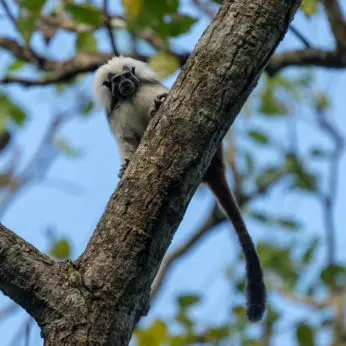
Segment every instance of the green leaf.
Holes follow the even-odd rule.
[[[19,12],[17,23],[17,25],[18,29],[22,35],[23,38],[26,46],[28,46],[30,42],[31,37],[34,31],[36,26],[36,22],[40,15],[40,13],[38,12],[34,12],[23,9]]]
[[[272,116],[281,116],[286,115],[288,114],[288,110],[285,104],[279,101],[274,95],[271,91],[267,91],[262,95],[259,110],[263,115]]]
[[[17,125],[22,125],[25,119],[25,114],[21,108],[15,104],[8,98],[4,95],[0,95],[0,119],[1,117],[5,123],[6,119],[10,118],[14,120]]]
[[[248,132],[248,135],[251,139],[260,144],[268,144],[270,140],[269,139],[267,135],[262,132],[254,130],[252,130]]]
[[[172,54],[168,52],[161,51],[156,54],[150,57],[148,61],[149,66],[157,73],[160,79],[162,79],[168,76],[174,72],[179,68],[180,64],[180,63],[177,57],[176,57]]]
[[[321,275],[321,279],[326,285],[331,286],[337,286],[342,287],[346,285],[346,269],[344,266],[338,265],[331,265],[322,270]]]
[[[318,148],[315,148],[311,150],[310,155],[316,158],[326,158],[330,156],[330,155],[331,154],[326,151],[322,149]]]
[[[293,286],[298,278],[298,273],[290,254],[290,248],[280,248],[275,245],[263,242],[258,244],[257,248],[259,256],[261,259],[263,266],[285,280],[288,285]]]
[[[178,305],[182,308],[186,308],[196,304],[200,302],[201,301],[201,297],[197,295],[181,295],[177,297],[177,301]]]
[[[296,331],[296,337],[298,342],[300,346],[313,346],[315,345],[314,340],[314,331],[311,326],[310,326],[305,323],[300,323],[297,328]]]
[[[311,261],[313,255],[319,243],[319,239],[315,237],[307,249],[305,251],[302,257],[302,262],[305,264],[309,264]]]
[[[267,325],[271,326],[277,322],[280,316],[280,314],[269,305],[268,305],[266,321]]]
[[[49,255],[53,257],[58,260],[62,260],[67,259],[70,257],[71,253],[70,245],[68,240],[66,239],[61,239],[54,243],[49,251]]]
[[[244,306],[240,306],[241,305],[237,306],[234,306],[232,309],[232,315],[236,316],[234,317],[240,320],[244,320],[246,315]]]
[[[40,13],[46,1],[47,0],[23,0],[19,2],[19,6],[22,8],[24,8],[31,11],[32,12],[36,12]]]
[[[14,60],[14,61],[10,63],[7,67],[7,71],[9,72],[13,72],[18,70],[25,65],[25,62],[21,60]]]
[[[129,20],[133,21],[137,18],[140,13],[142,5],[142,0],[122,0],[122,3],[126,16]]]
[[[207,329],[204,333],[207,339],[207,340],[214,341],[221,341],[221,340],[229,337],[230,335],[230,327],[226,325],[227,326],[223,326],[211,328]]]
[[[93,52],[97,51],[97,44],[96,40],[91,32],[79,32],[76,37],[76,42],[75,44],[77,53],[78,52]]]
[[[186,310],[182,310],[178,312],[175,317],[176,321],[180,323],[181,325],[185,327],[187,331],[191,332],[193,329],[194,324],[192,320],[189,317],[185,311]]]
[[[136,329],[135,334],[135,335],[137,339],[137,346],[148,346],[146,345],[159,346],[164,345],[168,335],[168,330],[167,326],[162,320],[156,319],[155,319],[150,326],[146,329]]]
[[[307,172],[301,161],[297,159],[295,155],[291,153],[287,153],[286,158],[285,167],[294,174],[293,180],[291,186],[293,188],[313,192],[317,191],[317,179],[316,175],[310,172]]]
[[[156,319],[152,322],[151,329],[158,340],[162,341],[166,338],[167,332],[167,327],[165,323],[162,320]]]
[[[148,27],[164,39],[171,36],[177,36],[188,31],[193,23],[195,22],[195,18],[177,13],[179,6],[179,0],[163,0],[159,1],[155,0],[140,0],[142,1],[134,0],[135,1],[127,0],[122,0],[123,5],[127,18],[128,25],[130,29],[139,31],[141,28]]]
[[[300,6],[300,10],[307,16],[309,17],[313,15],[317,12],[318,6],[318,1],[316,0],[303,0]]]
[[[25,45],[28,46],[32,35],[36,27],[36,23],[40,16],[42,9],[45,4],[46,0],[24,0],[19,3],[20,9],[17,21],[17,25],[18,29],[22,35]]]
[[[263,170],[256,178],[256,183],[259,191],[264,186],[272,182],[274,184],[277,180],[278,178],[282,176],[283,172],[283,171],[282,167],[270,166],[266,166]]]
[[[244,346],[262,346],[263,344],[260,340],[252,338],[248,338],[247,336],[244,336],[242,339],[241,345]]]
[[[89,116],[93,108],[93,102],[89,101],[91,102],[89,102],[84,105],[83,106],[81,112],[82,115],[86,117],[87,116]]]
[[[196,23],[197,19],[193,17],[176,13],[171,16],[170,15],[169,21],[167,25],[167,36],[170,37],[176,37],[183,34],[187,33],[191,29],[192,25]]]
[[[327,97],[324,93],[320,92],[318,92],[315,96],[314,100],[315,102],[315,106],[316,110],[322,112],[320,111],[325,111],[330,105],[329,106],[329,101]]]
[[[248,213],[248,216],[252,218],[256,219],[256,220],[266,224],[272,223],[273,218],[269,216],[269,215],[262,212],[260,212],[252,211]]]
[[[156,17],[160,16],[162,17],[169,14],[173,14],[177,12],[179,7],[179,0],[163,0],[159,1],[155,0],[142,0],[142,8],[152,12]]]
[[[301,226],[301,224],[296,220],[289,218],[291,219],[283,218],[278,218],[276,222],[279,225],[288,229],[295,230],[299,229]]]
[[[102,22],[102,15],[99,9],[93,5],[88,3],[80,3],[76,4],[70,3],[65,6],[65,8],[67,11],[71,16],[74,21],[81,23],[87,24],[93,26],[99,26]]]
[[[57,148],[63,152],[66,156],[73,158],[80,156],[81,152],[82,151],[72,147],[71,146],[65,139],[61,138],[54,138],[53,142]]]

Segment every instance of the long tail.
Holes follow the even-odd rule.
[[[249,321],[256,322],[260,320],[265,312],[266,298],[266,290],[263,278],[263,273],[258,255],[251,237],[248,232],[236,201],[227,183],[223,170],[221,171],[212,180],[209,175],[205,181],[211,189],[233,225],[237,235],[245,257],[246,265],[247,287],[247,314]]]

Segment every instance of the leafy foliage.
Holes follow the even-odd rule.
[[[227,270],[232,274],[224,278],[231,289],[227,301],[220,304],[228,313],[221,322],[215,323],[201,312],[208,299],[207,291],[203,297],[195,292],[181,293],[176,297],[174,313],[170,316],[163,314],[158,318],[150,316],[135,330],[134,343],[138,346],[228,345],[233,344],[257,346],[272,343],[272,339],[280,328],[277,324],[287,315],[280,299],[285,298],[286,305],[292,302],[306,312],[306,319],[302,322],[293,318],[292,333],[298,345],[311,346],[316,345],[320,331],[324,327],[332,341],[337,337],[337,316],[332,312],[325,316],[320,305],[321,291],[328,302],[338,294],[343,295],[346,284],[346,269],[344,264],[328,264],[324,261],[319,261],[326,245],[325,239],[304,231],[310,228],[309,222],[303,222],[294,206],[289,213],[281,212],[280,206],[265,210],[266,201],[262,198],[271,194],[269,188],[278,189],[284,187],[280,201],[294,191],[299,199],[306,196],[319,198],[323,177],[315,164],[324,165],[329,163],[333,155],[332,151],[317,140],[304,150],[293,150],[300,144],[282,137],[281,130],[292,120],[295,107],[303,105],[313,112],[328,112],[333,106],[326,90],[316,90],[313,72],[300,69],[298,74],[279,73],[272,77],[264,75],[243,110],[245,121],[239,125],[239,120],[234,124],[229,147],[226,142],[226,152],[230,152],[233,184],[240,196],[250,197],[244,208],[247,222],[266,231],[264,239],[254,231],[258,251],[262,261],[269,290],[267,313],[262,323],[255,325],[262,338],[255,336],[247,321],[243,302],[246,285],[244,278],[244,264],[242,255],[231,257],[235,259]],[[147,42],[154,48],[153,42],[159,41],[159,49],[146,50],[144,54],[149,56],[148,63],[158,74],[160,79],[165,79],[180,68],[180,61],[176,53],[181,53],[173,39],[191,32],[200,18],[200,12],[183,12],[187,4],[177,0],[121,0],[127,25],[113,28],[115,35],[122,30],[128,33],[129,40],[124,51],[132,55],[141,54],[143,38],[141,34],[149,29],[152,40]],[[88,1],[68,1],[62,6],[52,5],[44,0],[23,0],[19,2],[17,26],[26,46],[30,45],[34,33],[38,33],[39,16],[44,13],[53,17],[67,16],[72,27],[84,27],[81,31],[54,29],[71,35],[77,57],[96,54],[103,45],[97,34],[105,19],[101,3],[93,4]],[[11,134],[21,130],[26,122],[31,120],[19,101],[6,92],[0,94],[0,154],[9,141]],[[70,92],[81,88],[85,73],[70,81],[59,80],[51,88],[57,103],[66,103]],[[13,57],[3,70],[9,75],[19,75],[25,70],[38,71],[40,62],[33,64],[24,57]],[[71,258],[71,243],[66,237],[53,240],[48,251],[49,255],[58,260],[65,260]],[[53,143],[59,152],[72,159],[80,156],[81,150],[72,146],[67,136],[54,135]],[[9,191],[16,183],[16,175],[5,166],[0,173],[0,186],[3,191]],[[299,10],[309,18],[318,15],[319,5],[318,0],[303,0]],[[95,107],[88,94],[86,100],[77,112],[87,123],[94,115]],[[200,1],[214,10],[221,4],[222,0]],[[321,317],[316,323],[310,323],[311,310],[306,310],[306,301],[315,315]],[[54,76],[53,72],[48,69],[41,72],[37,79]],[[37,50],[44,56],[49,56],[43,45]],[[314,277],[309,283],[305,274],[313,271]],[[303,115],[294,121],[297,127]],[[264,152],[272,155],[268,161]],[[327,308],[336,308],[328,303]],[[44,115],[36,114],[37,118]]]
[[[73,20],[80,23],[88,24],[92,26],[96,26],[100,25],[102,21],[102,17],[100,9],[89,3],[84,2],[86,3],[68,3],[65,7],[65,8],[70,15]]]
[[[58,260],[63,260],[68,259],[71,255],[71,251],[70,244],[68,240],[64,238],[63,238],[56,241],[52,244],[50,249],[48,253],[49,253],[49,255]]]

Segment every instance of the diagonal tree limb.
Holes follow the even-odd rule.
[[[22,306],[26,311],[36,318],[38,318],[38,314],[47,304],[46,300],[48,297],[46,292],[50,289],[49,285],[55,282],[54,278],[59,275],[58,265],[47,256],[41,253],[31,245],[2,225],[0,223],[0,288],[3,293],[7,295],[18,304]]]
[[[270,57],[286,32],[289,24],[299,5],[300,0],[225,0],[218,13],[199,41],[158,113],[149,126],[121,181],[112,196],[84,252],[75,263],[60,264],[50,261],[48,279],[41,272],[38,251],[26,244],[29,252],[20,256],[23,261],[33,265],[16,278],[10,277],[11,289],[17,284],[20,293],[29,284],[33,295],[42,304],[33,309],[8,289],[6,276],[1,276],[3,290],[29,309],[39,323],[46,346],[57,345],[127,345],[137,322],[148,306],[151,284],[158,270],[163,257],[191,199],[221,141],[249,95],[254,88]],[[5,255],[8,243],[1,246]],[[9,260],[1,262],[9,266]],[[16,244],[22,241],[15,238]],[[19,281],[24,276],[26,280]]]
[[[111,344],[111,340],[123,340],[119,345],[127,344],[131,334],[130,326],[134,326],[148,301],[151,283],[190,200],[223,137],[258,80],[272,53],[278,44],[300,2],[284,2],[277,0],[256,1],[250,0],[224,1],[214,20],[205,32],[188,60],[156,117],[150,124],[117,189],[114,193],[85,250],[77,262],[84,279],[84,285],[104,303],[95,302],[93,306],[94,315],[99,316],[102,310],[112,311],[112,323],[104,318],[93,321],[89,336],[102,342]],[[98,334],[101,327],[103,335]],[[225,45],[230,49],[224,50]]]

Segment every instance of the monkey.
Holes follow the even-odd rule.
[[[99,67],[94,74],[93,85],[94,95],[96,99],[105,109],[110,128],[116,140],[122,164],[118,176],[122,177],[126,168],[138,146],[149,122],[156,113],[166,97],[169,90],[159,82],[155,72],[144,62],[128,57],[114,57]],[[245,224],[238,205],[226,180],[222,144],[220,144],[202,180],[211,190],[224,211],[228,219],[232,222],[245,258],[246,265],[247,291],[247,317],[250,322],[260,321],[265,311],[266,301],[266,288],[264,283],[262,267],[254,244]]]

